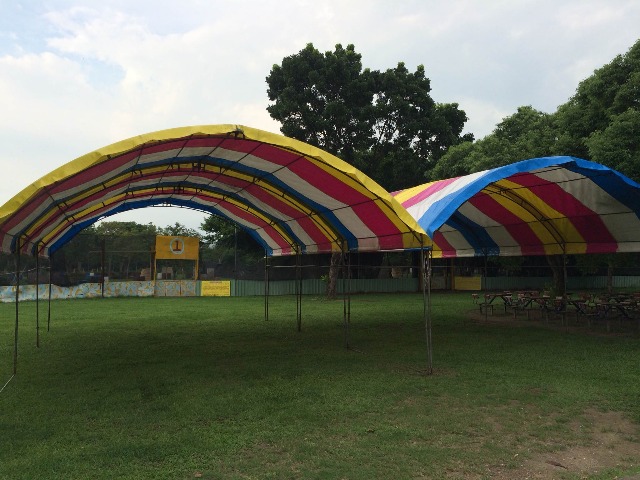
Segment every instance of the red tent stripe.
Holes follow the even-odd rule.
[[[571,222],[587,244],[592,242],[597,243],[617,243],[617,242],[597,213],[588,208],[572,195],[567,192],[558,185],[544,180],[533,174],[522,174],[517,176],[517,183],[528,188],[534,194],[549,206],[563,215],[569,218]],[[587,223],[580,219],[584,217],[591,219]]]
[[[418,194],[401,203],[404,208],[408,208],[422,201],[441,190],[458,179],[456,178],[449,179],[438,181],[430,185],[423,190]]]

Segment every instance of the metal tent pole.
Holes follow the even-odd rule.
[[[429,248],[427,259],[426,277],[427,279],[427,321],[428,343],[428,373],[430,376],[433,372],[433,354],[432,331],[432,311],[431,290],[432,268],[432,250]]]
[[[296,268],[295,277],[296,303],[296,307],[297,331],[300,332],[301,330],[302,308],[302,286],[301,263],[301,254],[300,249],[298,246],[296,249]]]
[[[351,294],[352,290],[351,279],[352,278],[351,271],[351,253],[349,250],[347,253],[347,288],[348,292],[347,305],[347,322],[350,327],[351,311]]]
[[[20,252],[21,248],[20,239],[18,236],[16,244],[16,279],[15,302],[15,318],[14,341],[13,371],[14,376],[17,372],[18,348],[19,315],[19,304],[20,282]]]
[[[264,305],[265,321],[269,321],[269,257],[265,249],[265,271],[264,286],[265,290],[264,291]]]
[[[420,266],[422,283],[423,303],[423,316],[425,324],[425,333],[427,360],[427,374],[431,375],[433,371],[432,358],[432,333],[431,310],[431,250],[429,250],[428,255],[425,255],[424,247],[421,247],[420,261],[421,265]]]
[[[483,289],[480,290],[484,292],[484,293],[488,293],[486,288],[487,282],[487,275],[488,271],[487,262],[487,252],[485,248],[484,250],[484,282]],[[488,309],[489,311],[488,305],[484,305],[485,309],[485,322],[488,323]],[[486,298],[485,296],[485,302],[486,300],[487,296]]]
[[[566,268],[567,262],[566,254],[563,250],[563,291],[563,296],[566,301],[567,297],[567,282],[568,278],[567,271],[567,266]]]
[[[568,279],[567,270],[566,245],[563,245],[563,255],[562,259],[563,263],[563,291],[563,317],[565,325],[566,332],[568,332],[569,328],[568,324],[569,320],[567,313],[568,298],[567,291],[567,281]]]
[[[101,243],[101,297],[104,298],[105,294],[105,271],[106,249],[106,240],[103,236]]]
[[[49,283],[48,294],[49,292],[48,299],[48,310],[47,327],[47,331],[51,330],[50,329],[51,315],[51,307],[52,285],[53,263],[53,254],[49,253]]]
[[[238,250],[237,228],[237,224],[234,224],[234,280],[237,280],[238,277],[237,274]]]
[[[484,253],[484,272],[483,284],[481,290],[487,290],[488,272],[488,255],[486,249],[485,249],[483,253]]]
[[[345,348],[350,349],[350,293],[348,281],[346,281],[345,268],[345,256],[344,247],[343,247],[341,256],[342,268],[343,276],[342,274],[343,306],[343,318],[345,337]]]
[[[36,345],[38,349],[40,345],[39,328],[40,330],[39,321],[39,253],[36,244]]]

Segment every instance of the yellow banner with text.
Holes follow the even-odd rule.
[[[201,281],[201,296],[231,296],[231,281],[224,281]]]

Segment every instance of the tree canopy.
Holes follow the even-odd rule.
[[[640,180],[640,40],[624,55],[620,55],[579,84],[575,94],[552,114],[539,111],[530,106],[519,107],[516,113],[503,119],[491,134],[475,142],[467,142],[450,148],[428,175],[434,180],[453,177],[500,166],[520,160],[549,155],[571,155],[597,162],[618,170],[633,179]]]
[[[389,190],[405,188],[420,182],[423,173],[444,154],[448,147],[473,138],[471,135],[461,136],[467,116],[455,103],[437,104],[430,96],[431,87],[422,64],[413,73],[400,61],[396,67],[382,71],[363,68],[361,58],[353,45],[336,45],[335,50],[321,53],[311,43],[298,53],[284,58],[281,65],[274,65],[267,79],[270,104],[267,109],[271,116],[282,123],[281,133],[319,147],[354,165]]]

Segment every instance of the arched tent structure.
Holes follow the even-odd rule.
[[[13,253],[18,249],[23,253],[46,257],[60,248],[84,228],[105,217],[128,210],[158,205],[167,205],[191,208],[225,217],[246,230],[264,247],[268,255],[419,248],[430,244],[428,238],[410,215],[378,184],[350,165],[320,149],[286,137],[239,125],[209,125],[169,129],[134,137],[97,150],[61,166],[24,189],[0,208],[0,247],[2,252]]]
[[[599,164],[568,156],[531,159],[465,176],[429,183],[394,193],[394,197],[401,203],[433,240],[433,257],[462,257],[491,255],[510,256],[599,253],[640,251],[640,185],[616,171]]]

